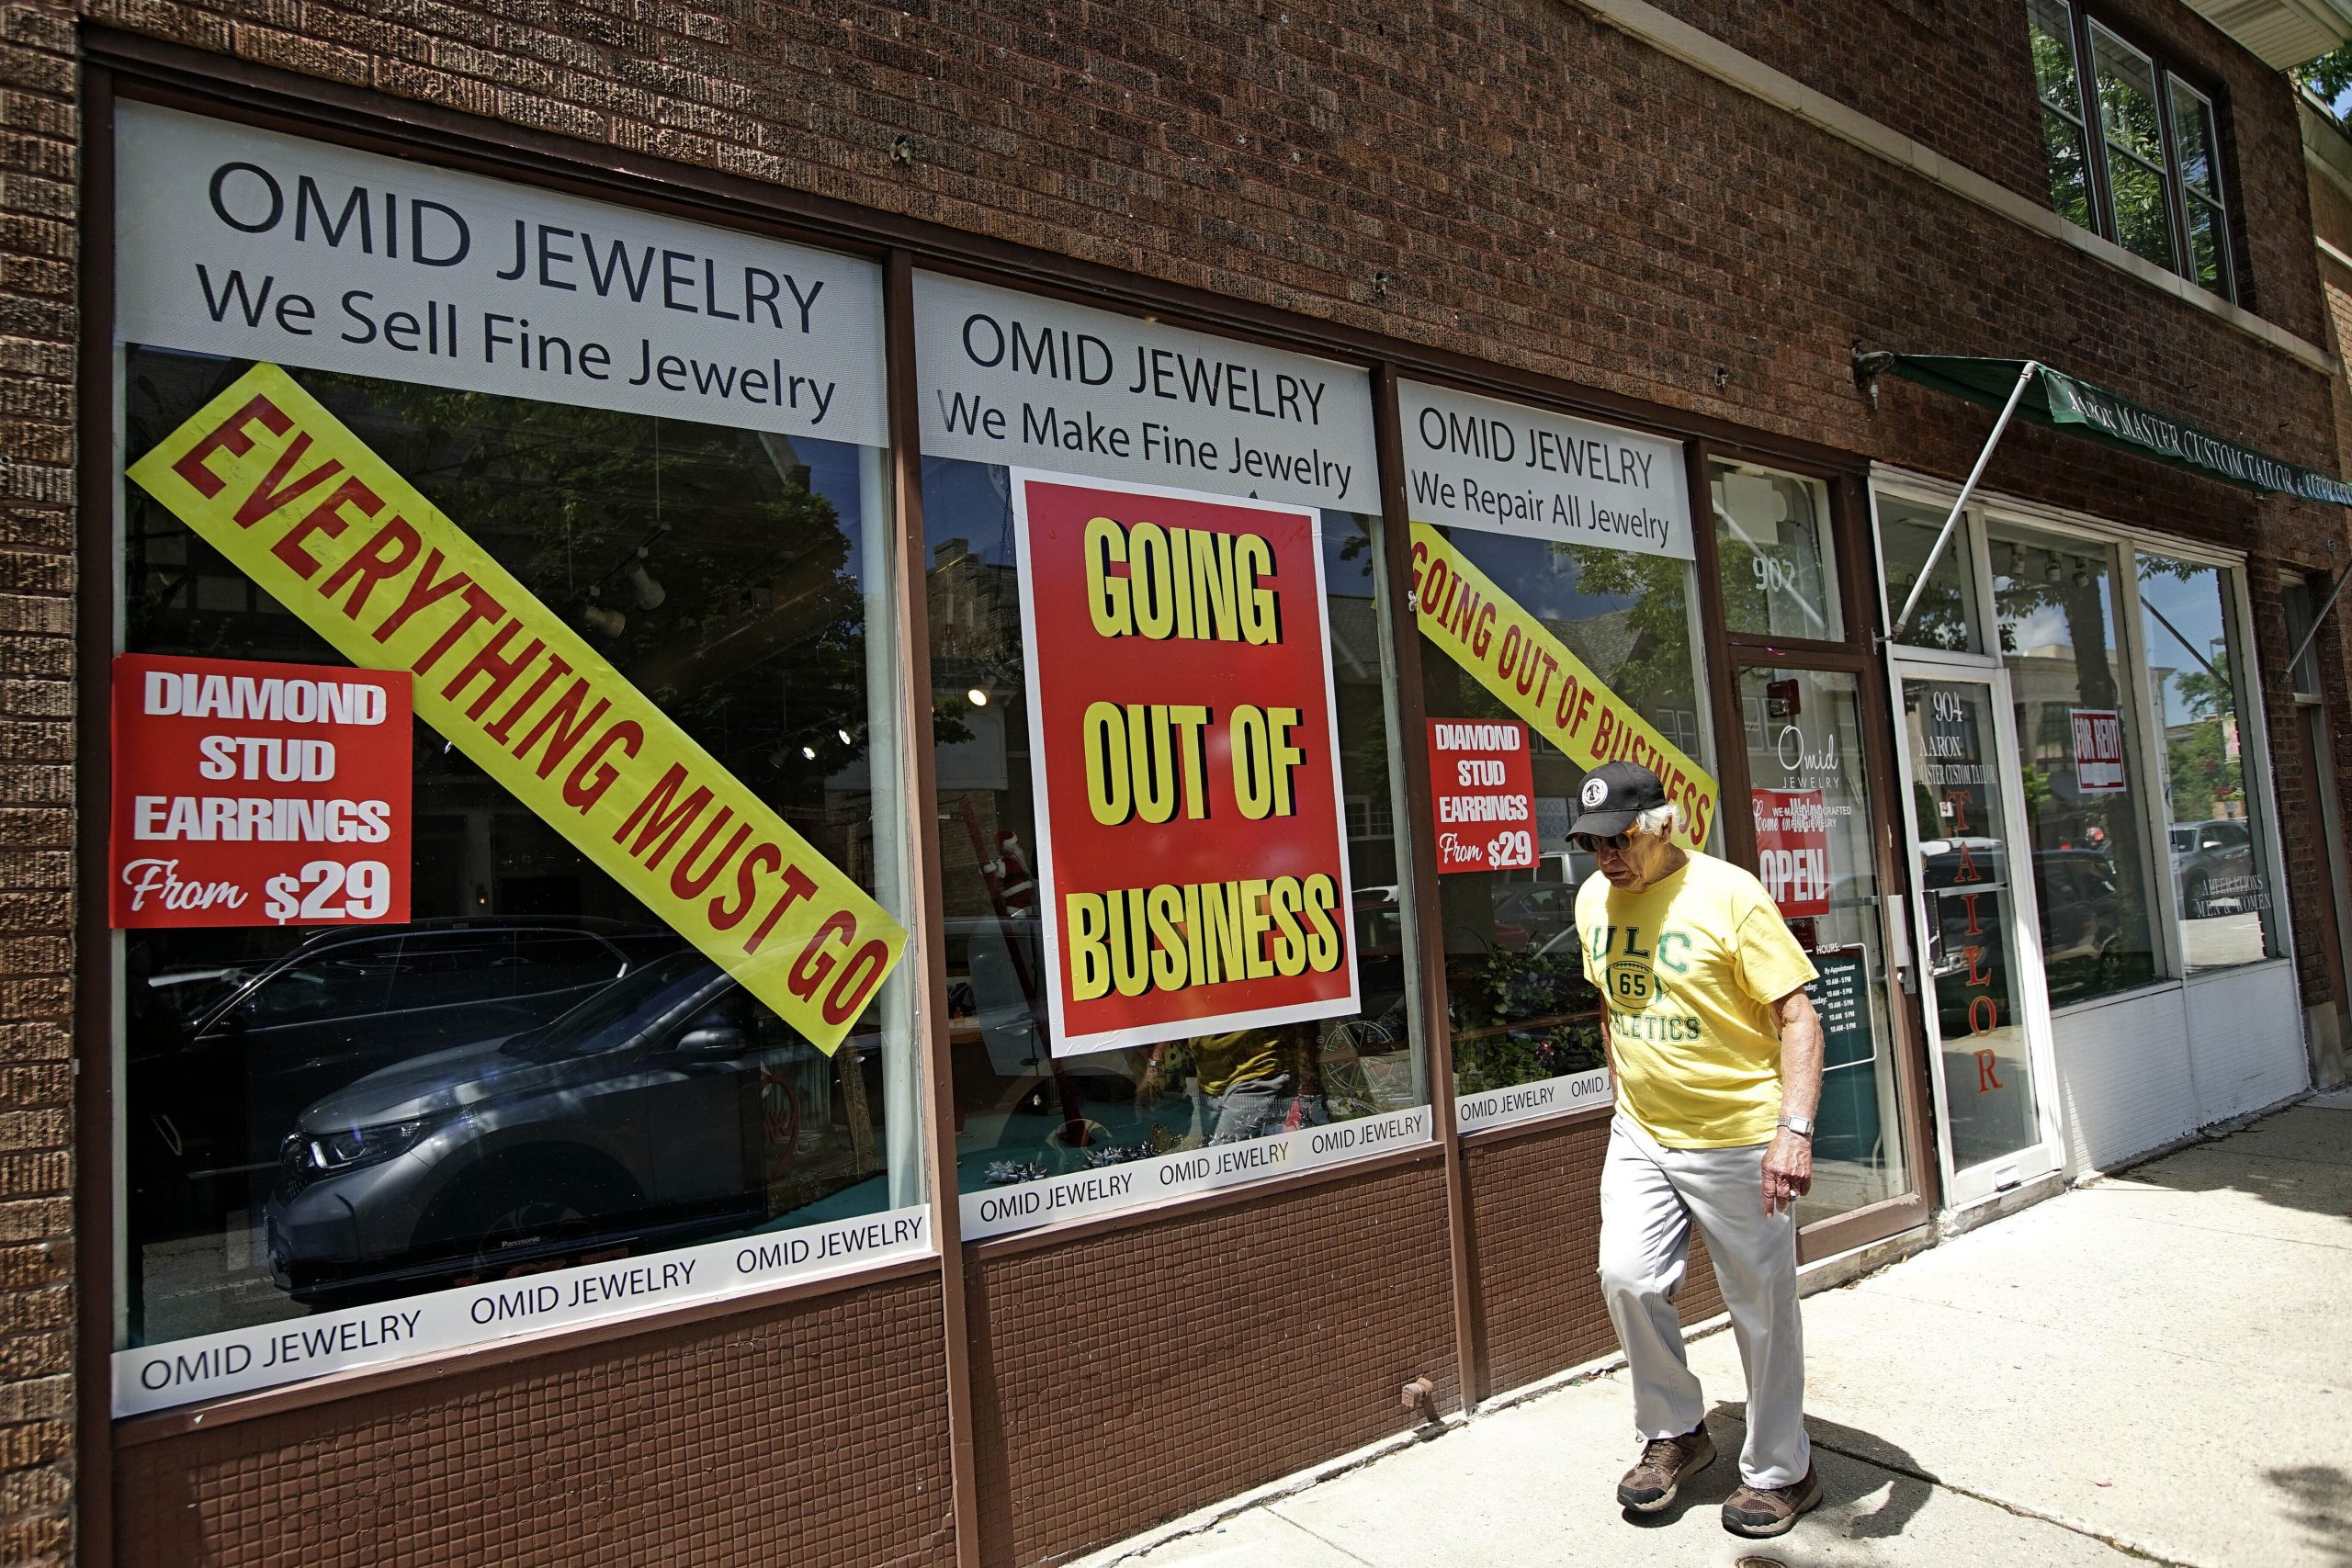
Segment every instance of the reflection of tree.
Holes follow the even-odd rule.
[[[2188,724],[2166,727],[2166,754],[2174,819],[2191,820],[2218,817],[2217,802],[2240,799],[2243,790],[2241,759],[2229,754],[2230,732],[2235,720],[2227,652],[2217,658],[2215,671],[2177,674],[2173,679],[2174,692],[2191,718]]]
[[[740,775],[792,795],[812,793],[864,749],[867,705],[862,587],[849,570],[850,536],[788,445],[750,432],[622,412],[302,370],[296,378],[553,612],[578,624],[594,586],[627,623],[616,636],[588,634],[598,651]],[[238,361],[191,378],[192,363],[140,357],[155,375],[136,379],[131,440],[151,444],[247,367]],[[669,595],[658,608],[639,608],[620,573],[650,540],[646,567]],[[132,627],[135,646],[172,646],[187,637],[154,623]],[[171,620],[164,603],[137,603],[156,622]],[[187,547],[230,573],[198,540]],[[241,656],[256,657],[250,636],[239,636]]]
[[[1692,653],[1685,592],[1688,567],[1679,559],[1600,547],[1562,543],[1551,547],[1572,561],[1578,593],[1623,602],[1623,625],[1632,637],[1622,653],[1612,660],[1579,635],[1577,623],[1553,627],[1622,699],[1655,720],[1660,710],[1693,703]]]

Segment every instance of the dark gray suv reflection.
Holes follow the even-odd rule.
[[[775,1185],[805,1186],[791,1170],[804,1107],[829,1100],[832,1064],[706,957],[688,951],[635,971],[548,1024],[521,1032],[434,1053],[368,1076],[308,1107],[280,1150],[281,1172],[266,1211],[271,1267],[280,1284],[303,1300],[348,1299],[392,1283],[459,1282],[589,1252],[715,1236],[767,1219]]]

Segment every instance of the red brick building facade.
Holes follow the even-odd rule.
[[[111,211],[119,107],[132,101],[878,259],[892,280],[935,268],[1367,368],[1380,399],[1416,378],[1688,442],[1699,495],[1711,453],[1817,479],[1838,521],[1847,631],[1816,663],[1854,678],[1883,825],[1899,836],[1902,705],[1888,694],[1871,497],[1894,469],[1948,497],[1985,442],[1989,414],[1887,376],[1868,394],[1850,369],[1855,348],[2040,360],[2259,451],[2338,475],[2346,439],[2338,333],[2309,236],[2346,195],[2307,178],[2290,85],[2182,4],[2114,0],[2093,14],[2216,101],[2237,302],[2228,303],[2055,218],[2020,0],[1811,6],[1512,0],[1490,7],[898,6],[139,3],[0,7],[0,366],[6,366],[5,581],[0,581],[0,893],[8,955],[0,998],[0,1558],[27,1562],[573,1561],[594,1541],[616,1560],[1023,1563],[1054,1561],[1410,1427],[1397,1391],[1425,1377],[1433,1417],[1612,1351],[1591,1268],[1600,1112],[1453,1137],[1450,1104],[1414,1147],[1199,1198],[974,1241],[958,1235],[950,1173],[934,1254],[840,1278],[454,1350],[119,1419],[107,1388],[117,1311],[118,988],[106,905],[108,637],[90,628],[116,593],[115,345],[106,296],[128,238]],[[2324,808],[2352,809],[2352,654],[2336,611],[2317,631],[2317,729],[2294,702],[2288,591],[2323,595],[2348,562],[2343,509],[2247,491],[2030,426],[2007,434],[1981,487],[2024,508],[2236,553],[2262,707],[2232,733],[2274,804],[2211,811],[2276,829],[2268,954],[2292,954],[2290,1032],[2340,1064],[2347,988]],[[1944,1202],[1924,1022],[1890,989],[1885,1040],[1910,1171],[1897,1235]],[[952,979],[933,950],[922,1045],[934,1172],[974,1105],[951,1061]],[[939,843],[915,859],[919,945],[937,929],[940,860],[967,886],[985,836],[931,808]],[[1698,659],[1724,739],[1737,734],[1739,671],[1770,659],[1712,625]],[[2087,1108],[2044,1109],[2077,1171],[2133,1152]],[[1430,651],[1385,619],[1411,723]],[[899,377],[894,430],[913,430],[916,387]],[[1408,504],[1392,438],[1387,514]],[[1826,1230],[1809,1257],[1873,1238]]]

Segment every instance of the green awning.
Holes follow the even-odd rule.
[[[2043,364],[2018,403],[2017,417],[2189,471],[2257,491],[2281,492],[2312,501],[2352,506],[2352,484],[2326,474],[2284,461],[2176,419]],[[1896,354],[1857,360],[1863,369],[1883,367],[1918,384],[1998,411],[2007,405],[2028,362],[2017,359]]]

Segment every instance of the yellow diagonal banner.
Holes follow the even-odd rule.
[[[132,467],[130,476],[355,663],[365,668],[414,672],[415,713],[800,1032],[829,1053],[835,1049],[902,953],[906,933],[886,911],[656,707],[573,630],[275,364],[254,367]]]
[[[1646,766],[1660,778],[1668,799],[1681,801],[1686,819],[1681,841],[1690,848],[1703,848],[1717,813],[1718,791],[1715,781],[1607,686],[1540,620],[1504,592],[1432,525],[1417,522],[1410,528],[1416,615],[1421,632],[1527,724],[1584,770],[1621,758]]]

